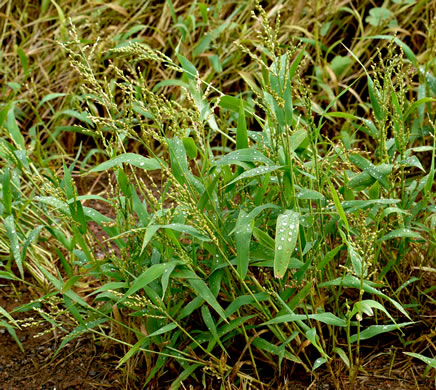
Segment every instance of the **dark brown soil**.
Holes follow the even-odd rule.
[[[118,378],[119,374],[114,369],[116,362],[114,358],[95,344],[91,338],[85,337],[75,340],[61,350],[57,357],[52,357],[62,340],[62,332],[57,336],[52,331],[40,337],[34,337],[44,331],[50,329],[49,324],[36,327],[22,327],[16,333],[24,349],[24,354],[5,328],[0,328],[0,390],[7,390],[24,389],[28,390],[45,389],[49,390],[115,389],[120,388]],[[11,313],[15,308],[36,298],[30,289],[23,285],[15,285],[16,291],[10,286],[0,287],[0,306]],[[15,320],[24,320],[30,317],[39,318],[31,311],[12,314]]]

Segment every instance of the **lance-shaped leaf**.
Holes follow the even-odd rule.
[[[102,171],[107,170],[116,166],[120,166],[123,163],[128,163],[142,169],[149,170],[153,170],[160,169],[161,166],[157,159],[153,158],[147,158],[137,154],[133,153],[125,153],[107,161],[90,170],[90,172]]]
[[[237,268],[238,272],[242,279],[244,280],[248,270],[249,256],[249,250],[252,233],[252,223],[251,225],[252,218],[249,218],[249,215],[243,210],[241,210],[236,224],[235,231],[235,237],[237,253]]]
[[[4,224],[6,231],[8,237],[10,242],[11,253],[13,256],[20,273],[21,277],[24,277],[24,273],[22,260],[22,256],[20,252],[20,249],[18,237],[15,227],[15,222],[12,214],[4,219]]]
[[[160,264],[155,264],[146,269],[134,282],[130,289],[126,293],[120,302],[126,300],[124,299],[128,297],[133,294],[137,291],[143,288],[154,280],[158,278],[168,269],[169,265],[168,263],[162,263]]]
[[[377,180],[387,189],[389,188],[389,182],[386,176],[387,176],[380,167],[374,165],[368,160],[361,156],[357,154],[352,154],[349,156],[349,160],[371,176],[372,177]]]
[[[379,241],[390,240],[388,239],[397,238],[414,238],[423,240],[423,237],[418,233],[410,229],[405,228],[402,228],[394,230],[380,238]]]
[[[299,213],[287,209],[283,214],[279,215],[276,226],[275,253],[274,262],[274,275],[278,278],[282,278],[286,272],[292,254],[295,248],[297,242],[299,223]]]
[[[350,337],[350,342],[353,343],[359,339],[362,341],[376,336],[383,333],[391,332],[397,330],[402,327],[414,324],[414,322],[407,322],[399,324],[379,325],[372,325],[368,327],[364,330],[359,333],[361,334],[355,334]]]
[[[264,163],[268,165],[273,165],[272,161],[257,150],[248,148],[249,149],[240,149],[230,153],[226,155],[222,158],[217,161],[215,165],[219,166],[222,165],[240,164],[242,162],[257,162]]]
[[[274,166],[266,167],[257,167],[244,172],[236,178],[227,184],[226,186],[228,186],[242,179],[244,179],[258,176],[266,174],[277,170],[283,168],[283,166],[278,166],[272,165]]]

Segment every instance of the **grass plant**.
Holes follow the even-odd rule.
[[[263,8],[258,2],[236,1],[205,3],[177,1],[58,2],[3,2],[6,18],[1,27],[3,92],[0,102],[1,155],[0,238],[0,277],[12,283],[20,281],[37,285],[43,298],[20,309],[36,309],[44,319],[65,332],[59,350],[87,331],[120,346],[124,351],[118,366],[142,387],[169,385],[172,390],[194,381],[211,388],[282,388],[298,369],[317,382],[326,373],[336,389],[355,386],[358,375],[365,375],[366,348],[387,335],[402,344],[402,360],[427,363],[426,375],[434,375],[434,297],[435,219],[434,186],[436,81],[434,4],[430,1],[391,1],[378,8],[369,3],[298,1],[295,7],[281,0]],[[1,324],[14,336],[17,323],[0,307]],[[58,314],[49,303],[54,301],[65,309]],[[104,204],[105,214],[98,211],[94,203]],[[104,190],[92,192],[98,182]],[[105,237],[95,233],[97,224]]]

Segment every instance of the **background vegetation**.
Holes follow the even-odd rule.
[[[436,101],[436,41],[435,2],[430,0],[257,2],[243,1],[186,2],[182,1],[34,1],[6,0],[1,3],[1,51],[0,138],[1,176],[0,276],[7,284],[27,283],[38,290],[42,298],[19,309],[37,313],[63,336],[59,349],[86,332],[94,334],[96,344],[106,340],[120,347],[119,365],[128,380],[135,385],[177,388],[186,383],[215,388],[283,388],[300,371],[315,382],[330,381],[336,388],[353,387],[361,376],[371,376],[364,366],[378,354],[390,354],[390,370],[399,366],[413,389],[432,385],[435,371],[435,231],[434,176]],[[20,325],[0,306],[0,324],[20,343],[14,330]],[[375,348],[387,336],[399,353]]]

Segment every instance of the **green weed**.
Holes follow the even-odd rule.
[[[420,322],[431,329],[431,322],[426,316],[434,302],[428,274],[434,271],[435,220],[433,191],[435,148],[435,65],[431,47],[418,53],[411,49],[395,25],[411,26],[410,14],[430,13],[429,2],[393,2],[391,9],[372,8],[365,1],[356,9],[334,2],[326,6],[315,0],[293,10],[281,4],[268,10],[250,3],[181,6],[185,14],[167,0],[154,38],[158,41],[166,22],[176,31],[159,51],[138,34],[142,25],[121,29],[115,37],[92,41],[80,37],[88,29],[72,19],[69,25],[61,7],[56,7],[61,45],[76,73],[70,80],[83,80],[64,109],[51,108],[51,123],[58,123],[57,131],[38,114],[33,137],[23,137],[17,119],[20,101],[14,93],[1,109],[2,142],[1,214],[4,220],[1,243],[3,248],[2,275],[13,278],[29,269],[40,285],[59,294],[69,314],[69,325],[75,328],[65,336],[59,348],[88,331],[126,347],[118,366],[127,365],[130,375],[136,371],[131,358],[142,359],[147,370],[139,382],[144,386],[164,380],[167,367],[174,362],[179,366],[170,388],[178,389],[187,378],[228,388],[285,386],[283,373],[298,366],[317,380],[324,367],[339,390],[344,372],[352,388],[360,371],[364,373],[362,344],[387,333],[397,335],[406,350],[419,341],[408,338]],[[108,189],[97,195],[89,191],[81,192],[78,179],[105,175]],[[84,137],[86,151],[61,142],[58,135],[65,130]],[[33,112],[65,95],[58,91],[32,103]],[[108,216],[87,205],[91,201],[101,202],[114,216]],[[337,36],[351,30],[359,39],[339,42]],[[91,222],[105,231],[104,243],[96,237]],[[63,115],[73,119],[66,128],[58,122]],[[19,52],[25,78],[30,66]],[[434,42],[434,24],[425,40]],[[99,281],[96,287],[83,288],[90,280]],[[44,313],[54,325],[59,317]],[[111,7],[122,14],[129,6]],[[423,361],[423,354],[404,352]],[[300,33],[290,40],[290,31]]]

